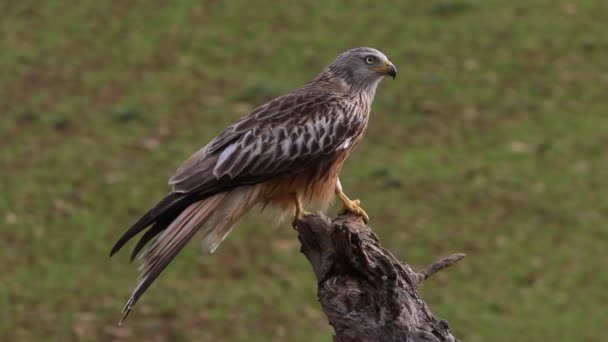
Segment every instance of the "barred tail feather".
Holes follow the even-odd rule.
[[[222,202],[225,195],[226,194],[222,193],[194,203],[189,206],[183,211],[179,215],[156,239],[143,253],[140,257],[142,261],[140,268],[140,279],[136,287],[132,293],[123,310],[124,315],[120,323],[124,321],[137,301],[152,283],[205,222],[213,215],[213,213]]]
[[[225,239],[240,219],[243,216],[256,204],[259,197],[261,188],[258,184],[253,186],[244,186],[227,192],[221,207],[219,207],[217,211],[209,221],[205,228],[203,242],[203,246],[208,252],[213,253],[224,239]]]
[[[141,261],[139,282],[133,291],[123,310],[123,317],[120,322],[124,321],[141,296],[199,229],[204,231],[203,245],[211,253],[215,251],[219,245],[226,237],[242,216],[247,213],[255,203],[259,191],[257,186],[247,186],[216,194],[192,204],[182,211],[140,256]],[[154,230],[156,226],[153,226],[150,230]]]

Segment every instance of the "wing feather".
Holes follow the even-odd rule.
[[[344,94],[318,90],[303,89],[276,99],[256,109],[226,129],[215,139],[200,150],[181,166],[170,181],[176,192],[211,194],[245,184],[255,184],[289,172],[295,172],[335,153],[345,146],[351,146],[351,140],[362,134],[367,122],[367,112],[351,98]]]

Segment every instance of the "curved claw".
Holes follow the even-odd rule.
[[[348,212],[361,216],[363,219],[364,223],[368,223],[369,221],[369,217],[367,213],[360,207],[361,203],[362,202],[358,199],[354,199],[356,200],[345,200],[343,209],[340,212],[340,214],[344,214]]]

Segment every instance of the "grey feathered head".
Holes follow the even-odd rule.
[[[383,77],[388,75],[395,78],[397,73],[396,68],[384,53],[372,48],[366,47],[361,47],[346,51],[338,56],[333,63],[328,66],[327,70],[331,72],[334,76],[340,77],[346,83],[357,88],[374,88]]]

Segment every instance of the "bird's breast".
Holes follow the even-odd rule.
[[[284,210],[293,210],[295,203],[294,196],[297,196],[303,203],[307,209],[311,208],[322,210],[326,209],[334,199],[337,180],[341,168],[347,154],[342,152],[308,166],[300,171],[282,176],[266,182],[263,187],[264,202],[271,206],[278,207]]]

